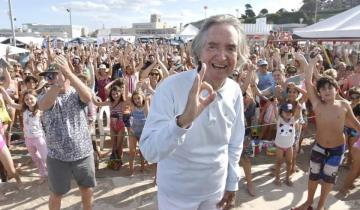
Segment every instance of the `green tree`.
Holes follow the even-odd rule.
[[[280,9],[275,13],[280,14],[287,13],[288,11],[286,9],[282,8]]]
[[[298,10],[300,11],[308,14],[313,13],[315,12],[316,2],[316,0],[303,0],[303,4],[301,8]]]
[[[256,16],[253,10],[252,11],[252,6],[249,4],[245,4],[245,16],[248,18],[252,18]]]
[[[265,8],[261,10],[260,9],[259,16],[266,16],[268,14],[268,10]]]
[[[251,4],[245,4],[245,9],[248,10],[252,9],[252,8]]]

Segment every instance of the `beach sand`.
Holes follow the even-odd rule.
[[[233,209],[239,209],[243,210],[258,209],[268,210],[289,209],[300,204],[305,201],[307,192],[308,166],[311,139],[305,139],[303,143],[304,153],[299,156],[298,161],[299,172],[295,173],[293,177],[294,185],[289,187],[283,183],[280,187],[275,185],[271,167],[275,161],[274,157],[266,156],[264,151],[252,159],[253,166],[252,168],[254,184],[256,187],[256,197],[249,196],[246,190],[246,186],[243,178],[239,184],[240,188],[236,196],[236,207]],[[133,177],[128,176],[129,171],[127,162],[125,157],[124,166],[118,171],[108,170],[104,160],[100,164],[100,169],[96,172],[97,182],[97,186],[94,190],[94,210],[110,210],[114,209],[131,210],[135,209],[144,210],[153,210],[157,209],[156,193],[157,189],[153,183],[154,173],[150,166],[145,173],[140,173],[139,164],[137,160],[136,171],[137,174]],[[24,145],[17,145],[11,150],[16,163],[22,163],[21,170],[22,179],[26,189],[19,191],[16,188],[14,180],[0,184],[1,191],[6,193],[7,200],[0,203],[0,209],[8,210],[39,209],[48,209],[47,205],[49,192],[48,187],[46,183],[40,185],[36,182],[39,178],[37,170],[31,162]],[[356,188],[352,190],[352,194],[344,200],[339,200],[335,196],[346,174],[349,170],[341,166],[338,182],[328,198],[327,205],[329,210],[337,210],[360,209],[360,179],[355,183]],[[62,202],[62,209],[73,210],[81,209],[81,201],[80,194],[74,182],[73,181],[71,191],[64,196]],[[315,207],[321,190],[318,188],[315,197],[314,207]],[[282,179],[285,175],[284,166],[283,164]],[[30,166],[25,164],[30,162]]]

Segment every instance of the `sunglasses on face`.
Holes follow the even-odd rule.
[[[24,76],[30,76],[32,74],[30,73],[23,73]]]
[[[58,73],[47,73],[45,76],[45,80],[49,81],[50,80],[54,80],[57,74]]]
[[[150,76],[159,76],[159,73],[149,73]]]
[[[351,96],[350,94],[350,99],[353,100],[360,99],[360,94],[352,94]]]

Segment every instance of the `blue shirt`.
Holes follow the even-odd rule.
[[[261,73],[258,71],[257,70],[257,75],[259,80],[257,86],[260,89],[258,90],[263,90],[272,86],[275,86],[275,82],[274,80],[271,72],[266,72],[265,74]]]
[[[169,77],[161,83],[153,97],[150,110],[140,141],[140,148],[143,155],[148,162],[158,162],[157,178],[158,190],[164,193],[174,196],[179,199],[203,200],[225,190],[234,191],[238,190],[238,182],[240,178],[239,162],[244,138],[244,116],[243,99],[239,84],[228,78],[222,88],[218,90],[215,100],[205,108],[188,129],[179,128],[176,123],[176,116],[181,115],[185,108],[190,90],[197,74],[195,70],[180,73]]]

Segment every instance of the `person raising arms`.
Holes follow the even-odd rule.
[[[305,81],[308,97],[312,104],[313,110],[316,116],[316,142],[312,148],[310,160],[310,170],[308,184],[308,193],[306,202],[294,209],[299,210],[305,210],[311,208],[313,201],[316,189],[321,179],[321,195],[316,209],[321,210],[325,209],[325,203],[327,198],[335,183],[339,166],[341,162],[342,156],[345,150],[345,137],[343,131],[345,125],[354,129],[360,132],[360,124],[354,115],[350,105],[344,101],[335,99],[337,91],[339,88],[335,79],[327,76],[324,76],[319,79],[316,84],[316,90],[312,82],[313,70],[316,63],[322,57],[319,54],[319,49],[315,49],[314,53],[318,55],[311,59],[309,65],[303,55],[299,53],[295,53],[295,59],[299,61],[301,67],[305,72]]]

